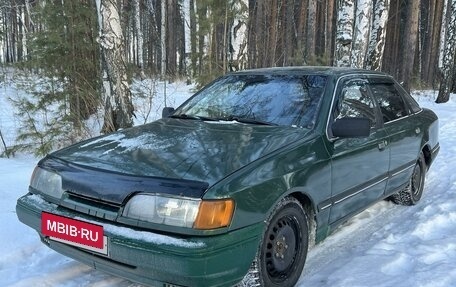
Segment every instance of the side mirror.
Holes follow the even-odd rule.
[[[366,137],[370,135],[370,131],[371,121],[366,118],[342,118],[337,120],[331,125],[333,137],[347,138]]]
[[[173,107],[164,107],[162,111],[162,118],[166,118],[170,116],[175,110]]]

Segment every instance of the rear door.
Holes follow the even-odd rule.
[[[371,129],[369,137],[357,138],[333,138],[328,127],[328,136],[330,140],[329,149],[331,156],[332,173],[331,177],[332,189],[332,204],[330,216],[330,224],[336,224],[345,218],[363,209],[383,196],[386,184],[389,165],[389,149],[385,142],[387,135],[383,128],[379,113],[371,94],[367,90],[367,80],[360,77],[346,78],[339,83],[334,100],[329,127],[333,121],[344,117],[367,118],[371,120]]]
[[[407,184],[412,172],[420,151],[420,139],[423,133],[413,115],[421,111],[418,107],[412,106],[404,100],[402,93],[406,93],[390,77],[370,77],[368,86],[382,114],[382,120],[384,123],[384,128],[388,136],[387,145],[389,146],[391,155],[389,172],[390,176],[386,190],[386,194],[390,194],[395,192],[406,184]]]

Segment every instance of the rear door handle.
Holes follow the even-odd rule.
[[[388,144],[389,143],[385,140],[381,141],[378,145],[378,149],[382,151],[383,150],[385,149]]]

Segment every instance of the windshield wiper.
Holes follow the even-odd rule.
[[[270,122],[259,120],[249,118],[245,118],[231,115],[227,117],[222,120],[233,121],[238,121],[236,122],[251,124],[260,125],[277,126],[277,124]]]
[[[216,121],[217,119],[212,118],[208,117],[195,115],[181,114],[176,114],[169,116],[169,118],[184,119],[196,120],[207,121]]]

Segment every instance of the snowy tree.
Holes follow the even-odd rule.
[[[335,57],[334,61],[336,66],[350,66],[351,62],[351,51],[353,39],[353,28],[355,8],[355,0],[339,0],[338,7],[339,7],[337,20],[336,43],[335,53]]]
[[[353,36],[353,41],[351,55],[351,67],[363,68],[365,65],[365,60],[367,52],[369,41],[369,36],[371,29],[372,5],[372,0],[358,0],[357,2],[355,14],[355,22]]]
[[[121,21],[116,1],[114,0],[96,0],[100,29],[99,42],[101,46],[102,50],[103,67],[105,70],[103,89],[104,96],[105,110],[104,122],[102,131],[106,133],[132,126],[133,107],[127,74],[125,58],[125,44],[121,27]]]
[[[445,23],[446,27],[445,31],[443,48],[441,68],[442,76],[439,92],[436,102],[439,103],[444,103],[448,101],[451,88],[456,69],[455,64],[456,44],[456,0],[448,0],[446,11],[447,15]]]
[[[388,18],[389,4],[389,0],[376,0],[374,5],[371,31],[367,53],[366,60],[366,64],[365,68],[373,70],[380,70],[383,58],[384,49],[386,38],[386,26]]]

